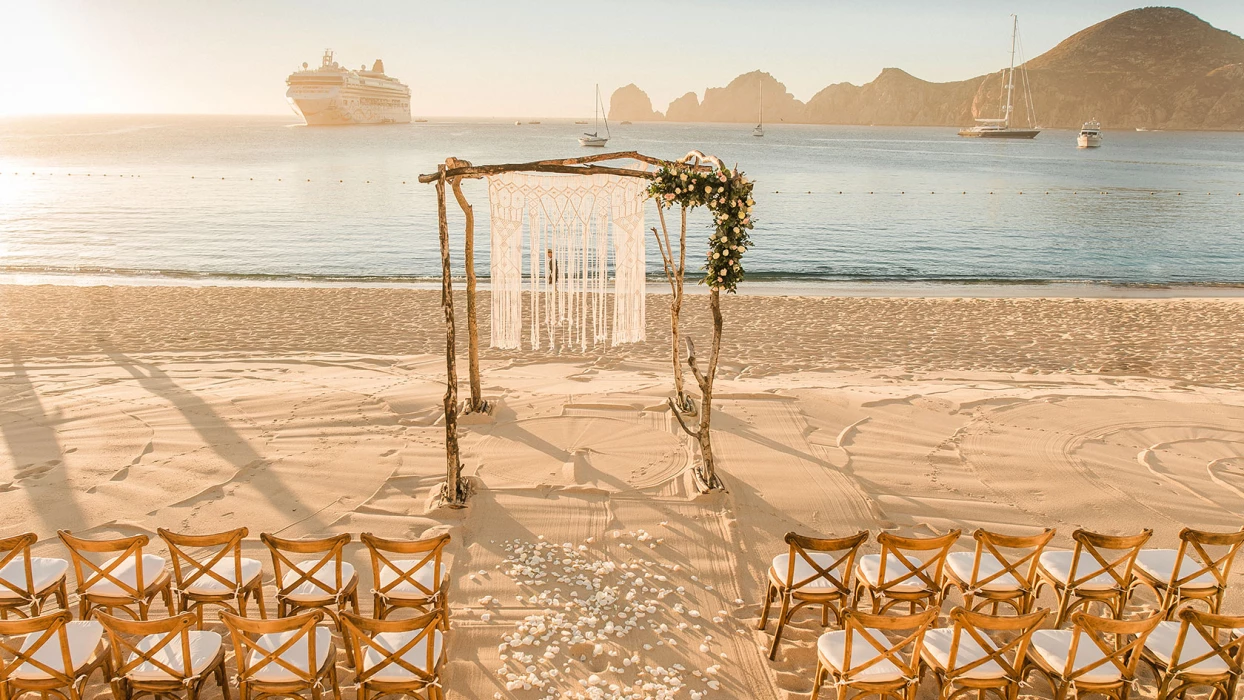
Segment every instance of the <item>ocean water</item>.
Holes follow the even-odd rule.
[[[1106,132],[1102,149],[1077,150],[1074,132],[1049,130],[1030,143],[960,139],[954,129],[769,125],[765,138],[753,138],[749,125],[614,124],[609,150],[636,150],[658,157],[678,157],[694,147],[738,165],[757,182],[755,246],[745,260],[751,279],[880,282],[1097,282],[1127,285],[1244,285],[1244,189],[1244,133]],[[583,155],[575,139],[582,127],[561,119],[517,126],[511,121],[438,121],[394,126],[308,128],[281,117],[94,116],[0,119],[0,273],[134,276],[177,279],[416,280],[439,276],[434,189],[416,180],[452,154],[479,164]],[[482,182],[465,185],[479,218],[480,270],[487,272],[487,194]],[[692,218],[693,252],[709,232],[706,213]],[[659,256],[649,240],[649,271],[658,273]],[[460,240],[460,216],[451,200],[451,225]]]

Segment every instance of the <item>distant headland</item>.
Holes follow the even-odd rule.
[[[1152,7],[1128,11],[1081,31],[1026,64],[1037,123],[1050,128],[1078,128],[1086,119],[1095,118],[1108,128],[1244,130],[1244,39],[1215,27],[1181,8]],[[976,117],[996,116],[1004,71],[955,82],[937,83],[922,80],[898,68],[885,68],[876,79],[860,87],[846,82],[827,86],[805,103],[793,97],[782,83],[768,73],[756,71],[740,75],[723,88],[707,88],[702,100],[692,91],[670,102],[664,113],[654,110],[648,95],[633,83],[617,90],[611,96],[609,118],[616,121],[755,122],[762,82],[765,122],[776,123],[919,126],[970,125]],[[1025,104],[1016,107],[1016,118],[1026,119]]]

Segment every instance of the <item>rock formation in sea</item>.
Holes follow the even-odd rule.
[[[1035,123],[1047,127],[1077,128],[1087,119],[1098,119],[1107,128],[1244,130],[1244,38],[1216,28],[1192,14],[1177,8],[1152,7],[1128,11],[1079,32],[1026,64]],[[846,82],[827,86],[804,103],[788,93],[784,85],[769,74],[757,71],[738,76],[723,88],[708,88],[701,100],[693,91],[671,102],[664,116],[653,110],[647,95],[633,84],[615,91],[610,110],[611,119],[717,122],[755,122],[758,102],[762,82],[766,123],[793,123],[964,126],[977,117],[999,117],[1004,70],[958,82],[928,82],[897,68],[885,68],[877,78],[861,87]],[[1026,124],[1029,119],[1025,86],[1017,79],[1015,123]]]

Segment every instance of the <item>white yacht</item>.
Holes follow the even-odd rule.
[[[305,61],[301,70],[293,72],[287,79],[287,98],[295,112],[302,117],[307,125],[332,125],[410,123],[410,89],[395,78],[385,75],[382,61],[377,59],[369,72],[365,66],[356,71],[347,69],[334,61],[332,50],[325,50],[320,67],[311,70]]]
[[[606,115],[604,120],[606,131],[606,136],[599,136],[599,126],[602,112],[604,111],[599,89],[597,84],[596,89],[595,121],[596,129],[593,133],[585,133],[578,140],[581,146],[586,147],[604,147],[611,136]]]
[[[1017,16],[1012,14],[1013,24],[1011,51],[1011,64],[1005,75],[1005,83],[1006,99],[1002,118],[976,118],[977,125],[958,131],[960,137],[979,138],[1032,139],[1040,133],[1040,129],[1033,126],[1033,107],[1030,88],[1023,64],[1019,67],[1024,83],[1028,120],[1027,128],[1012,127],[1011,122],[1013,114],[1013,95],[1015,87],[1016,68],[1015,63],[1018,23]]]
[[[1084,124],[1078,137],[1077,142],[1079,148],[1093,148],[1100,147],[1102,143],[1102,136],[1100,124],[1095,119]]]
[[[760,96],[758,106],[758,122],[753,130],[752,135],[755,137],[764,137],[763,120],[763,81],[760,82]]]

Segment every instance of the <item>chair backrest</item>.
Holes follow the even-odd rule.
[[[226,611],[221,611],[221,618],[229,631],[234,648],[239,682],[250,682],[257,673],[271,666],[278,666],[308,685],[313,685],[317,681],[319,671],[316,627],[325,617],[324,611],[317,609],[284,618],[256,619],[242,617]],[[308,656],[305,668],[286,659],[283,655],[300,643],[305,643]],[[287,633],[288,637],[273,649],[266,649],[257,642],[263,635]]]
[[[1072,615],[1073,628],[1071,645],[1068,652],[1066,666],[1062,671],[1063,679],[1073,681],[1108,664],[1115,666],[1120,673],[1123,681],[1129,682],[1135,678],[1135,671],[1146,639],[1162,620],[1163,613],[1159,612],[1147,618],[1131,620],[1118,620],[1090,615],[1081,610]],[[1082,666],[1076,666],[1079,647],[1084,644],[1094,644],[1101,652],[1101,656]],[[1089,655],[1085,658],[1092,658],[1097,655]]]
[[[1132,585],[1134,563],[1141,549],[1152,535],[1152,530],[1146,529],[1135,535],[1125,536],[1112,536],[1079,529],[1072,534],[1075,545],[1068,581],[1069,587],[1075,588],[1103,574],[1109,576],[1120,589],[1126,590]]]
[[[74,681],[74,669],[66,626],[72,619],[70,611],[58,611],[37,617],[18,620],[0,620],[0,684],[8,683],[15,672],[24,664],[43,672],[61,685],[71,685]],[[58,646],[60,663],[50,666],[36,658],[39,651],[49,644]]]
[[[127,676],[136,668],[147,663],[169,675],[171,679],[181,681],[191,678],[195,675],[191,651],[189,630],[197,623],[197,615],[191,612],[170,617],[145,621],[124,619],[97,612],[96,617],[108,634],[113,673],[117,677]],[[179,647],[181,663],[179,668],[166,662],[167,656],[160,653],[170,646]],[[142,641],[150,635],[163,635],[148,646]]]
[[[386,595],[397,586],[408,584],[429,598],[435,595],[441,580],[443,551],[451,539],[448,533],[417,540],[393,540],[381,538],[369,533],[362,533],[360,539],[369,550],[374,578],[374,590],[381,595]],[[433,568],[431,586],[423,585],[414,574],[430,562]],[[386,570],[394,572],[392,580],[386,582],[382,575]],[[399,565],[394,563],[395,559],[415,563]]]
[[[1198,672],[1194,667],[1216,656],[1226,664],[1229,674],[1239,676],[1244,670],[1244,636],[1238,636],[1238,630],[1244,627],[1244,616],[1223,616],[1186,608],[1179,612],[1180,625],[1167,669],[1167,673]],[[1185,643],[1191,635],[1199,636],[1208,647],[1208,651],[1196,656],[1185,657],[1183,652]],[[1220,638],[1225,638],[1226,642],[1219,642]]]
[[[946,671],[947,680],[952,680],[990,662],[995,663],[1002,668],[1007,679],[1017,680],[1022,677],[1022,669],[1031,637],[1047,616],[1049,611],[1042,609],[1027,614],[1012,616],[994,616],[957,607],[951,611],[950,618],[953,623],[951,646]],[[960,666],[958,656],[961,643],[965,635],[978,645],[984,655]]]
[[[849,683],[858,675],[884,661],[892,662],[906,679],[918,679],[920,659],[925,634],[940,613],[940,609],[931,607],[918,613],[903,616],[870,614],[854,610],[847,610],[844,616],[845,644],[842,671],[843,682]],[[863,653],[855,653],[854,647],[864,643],[869,648]],[[881,632],[884,636],[879,640],[874,632]],[[893,641],[891,637],[899,637],[898,641]]]
[[[850,595],[855,562],[859,549],[869,538],[869,531],[862,531],[850,536],[826,539],[803,536],[792,532],[786,534],[784,539],[789,546],[787,569],[784,580],[790,589],[799,589],[815,583],[828,583],[844,596]],[[796,579],[796,567],[801,562],[811,569],[811,573],[800,579]],[[827,565],[813,557],[812,553],[829,554],[834,559]]]
[[[442,625],[442,611],[438,609],[430,613],[407,619],[382,620],[359,616],[346,612],[341,615],[347,642],[350,646],[350,658],[354,659],[357,669],[356,683],[365,683],[374,676],[391,673],[399,669],[413,675],[412,683],[425,685],[437,681],[439,655],[444,651],[444,644],[436,644],[436,636]],[[376,641],[378,634],[390,634],[411,635],[400,646],[392,650]],[[425,655],[416,661],[404,657],[423,641]],[[374,665],[364,665],[363,660],[367,658],[368,652],[374,652],[378,660]]]
[[[316,540],[292,540],[277,537],[268,533],[262,533],[260,537],[271,553],[274,565],[278,595],[284,597],[305,583],[323,592],[327,596],[336,596],[341,590],[344,584],[342,569],[344,547],[351,541],[352,536],[348,533]],[[295,561],[287,555],[321,554],[318,560]],[[334,573],[330,583],[319,579],[316,574],[326,569]],[[297,577],[288,584],[285,580],[285,567],[298,573]]]
[[[1182,587],[1207,573],[1213,576],[1219,589],[1225,589],[1234,559],[1244,542],[1244,528],[1236,532],[1220,533],[1184,528],[1179,534],[1180,544],[1172,572],[1172,579],[1166,583],[1171,588]],[[1181,567],[1186,554],[1199,563],[1199,568],[1189,571]]]
[[[248,529],[243,527],[234,530],[204,535],[188,535],[174,533],[164,528],[158,528],[157,533],[168,545],[177,587],[183,591],[201,581],[212,579],[228,590],[235,590],[245,582],[242,575],[242,555],[241,542],[248,534]],[[234,572],[232,580],[213,568],[223,561],[232,561]],[[199,552],[197,556],[186,551],[188,549],[208,550]]]
[[[0,588],[15,595],[24,601],[28,601],[34,597],[34,580],[30,548],[37,542],[38,536],[33,532],[0,539],[0,570],[16,561],[23,562],[22,576],[20,580],[0,578]]]
[[[980,589],[1009,575],[1023,584],[1026,590],[1034,587],[1039,558],[1044,549],[1055,535],[1055,529],[1047,528],[1040,533],[1027,536],[1014,536],[978,529],[972,534],[976,542],[971,579],[967,584],[974,589]],[[981,577],[980,572],[981,559],[985,554],[992,555],[1001,566],[1000,570]]]
[[[129,597],[140,598],[149,581],[148,574],[155,576],[159,572],[143,572],[143,549],[149,542],[147,535],[140,535],[102,540],[83,539],[72,535],[69,531],[61,530],[57,534],[70,552],[77,583],[77,591],[81,595],[97,584],[105,581],[114,585]],[[135,577],[133,585],[117,575],[117,570],[124,567],[131,559],[135,568]],[[96,564],[87,554],[107,555],[117,553],[108,564]]]
[[[926,590],[940,590],[945,559],[951,548],[960,537],[961,531],[956,529],[944,535],[932,537],[904,537],[885,532],[878,534],[877,541],[881,546],[880,569],[878,580],[881,590],[920,582]],[[891,557],[901,562],[906,568],[900,575],[889,577],[886,570]]]

